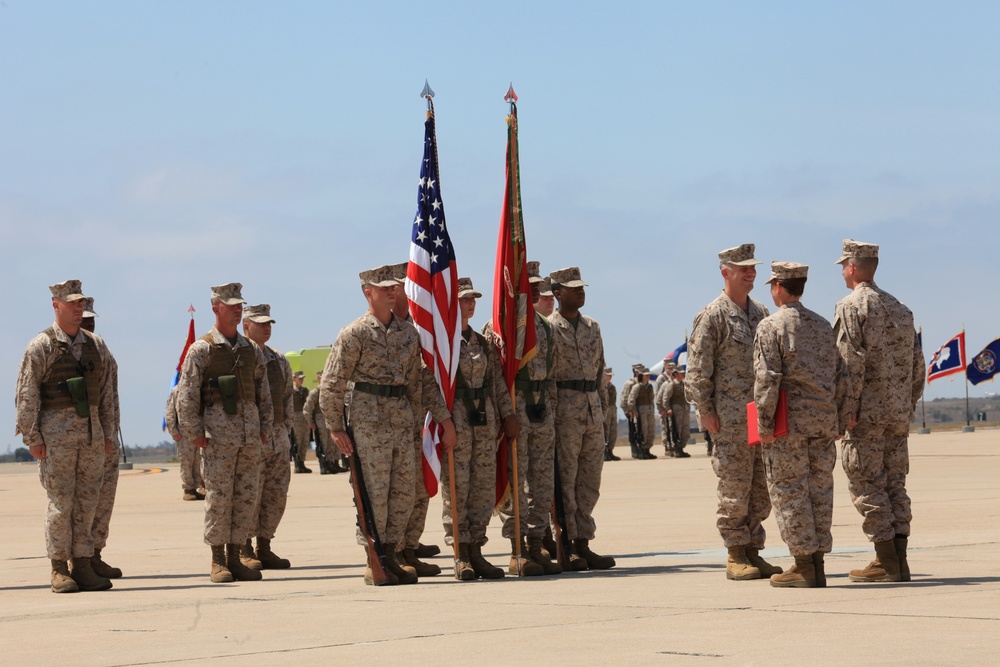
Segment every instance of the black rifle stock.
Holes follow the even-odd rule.
[[[391,584],[387,567],[387,558],[382,543],[378,534],[373,512],[364,479],[361,462],[353,434],[353,430],[347,425],[347,432],[352,444],[353,452],[349,459],[351,476],[351,481],[358,518],[358,526],[364,539],[368,558],[368,565],[372,573],[372,581],[375,586]]]

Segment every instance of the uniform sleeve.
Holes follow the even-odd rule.
[[[691,334],[688,343],[687,373],[685,387],[687,401],[694,405],[699,417],[715,413],[714,400],[715,389],[714,372],[714,358],[718,345],[719,327],[713,326],[712,319],[707,311],[702,311],[694,320]]]
[[[254,371],[255,396],[260,424],[260,434],[269,440],[273,437],[273,406],[266,369],[267,362],[262,350],[254,344],[257,361]]]
[[[635,382],[629,389],[628,395],[625,400],[625,407],[626,411],[635,413],[636,409],[636,404],[641,386],[641,382]]]
[[[179,427],[176,409],[176,386],[169,394],[166,404],[165,413],[165,420],[166,428],[171,437],[175,438],[181,435]]]
[[[318,400],[328,431],[343,431],[347,429],[344,419],[345,396],[349,382],[361,355],[362,342],[350,327],[345,327],[338,336],[329,355],[320,381]]]
[[[844,304],[838,304],[835,315],[834,328],[838,352],[843,362],[844,380],[845,384],[842,405],[845,422],[858,413],[864,377],[866,354],[863,326],[864,322],[858,309]]]
[[[494,403],[501,419],[504,419],[514,413],[513,405],[510,394],[502,370],[498,352],[495,346],[487,341],[487,351],[489,360],[491,381]]]
[[[294,386],[292,380],[292,372],[290,364],[284,355],[279,355],[280,361],[282,366],[285,388],[282,399],[284,403],[284,425],[289,432],[292,432],[293,428],[294,403],[293,399],[294,393]]]
[[[669,397],[667,394],[672,383],[665,381],[660,383],[655,392],[654,397],[654,404],[657,409],[664,412],[669,409]]]
[[[754,343],[754,398],[758,414],[758,433],[774,433],[775,415],[783,373],[782,349],[779,337],[773,326],[768,322],[762,322],[757,328]]]
[[[202,414],[201,395],[201,388],[204,370],[207,364],[210,347],[206,341],[198,340],[189,348],[182,367],[181,376],[175,391],[176,395],[175,400],[180,431],[183,437],[190,441],[205,437],[204,423]]]
[[[41,401],[41,384],[44,378],[45,368],[45,352],[43,344],[36,339],[29,343],[21,363],[17,380],[15,394],[16,424],[21,433],[24,444],[30,447],[44,444],[39,425],[39,420]]]
[[[308,423],[314,421],[314,415],[318,407],[319,395],[319,390],[313,390],[309,392],[305,401],[302,413]]]

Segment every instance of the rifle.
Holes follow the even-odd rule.
[[[566,529],[566,516],[558,460],[558,448],[554,447],[553,455],[555,464],[554,471],[554,497],[553,502],[554,506],[555,532],[554,537],[557,547],[556,560],[566,573],[572,570],[569,554],[571,549],[570,542]]]
[[[365,540],[365,545],[367,553],[367,564],[372,574],[372,582],[374,586],[391,585],[390,575],[387,569],[387,557],[378,533],[374,516],[363,475],[362,467],[353,433],[353,429],[347,424],[346,431],[354,449],[350,459],[351,482],[354,493],[354,500],[358,517],[358,527]]]
[[[633,458],[639,458],[639,452],[637,446],[637,428],[633,417],[627,415],[628,431],[628,438]]]
[[[294,464],[296,472],[300,470],[304,467],[304,463],[299,455],[294,428],[290,433],[290,440],[291,444],[290,453],[290,459]]]

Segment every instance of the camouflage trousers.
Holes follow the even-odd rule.
[[[352,425],[356,450],[360,459],[366,486],[380,540],[385,543],[399,544],[404,538],[413,505],[415,485],[414,480],[415,471],[414,450],[412,443],[412,427],[395,428],[389,423],[369,421],[358,421]],[[330,456],[336,456],[339,450],[331,444]]]
[[[516,395],[517,405],[517,416],[520,428],[520,435],[517,441],[517,456],[518,466],[520,531],[522,536],[542,537],[548,527],[554,493],[554,454],[555,432],[553,411],[547,406],[544,422],[532,423],[528,420],[523,393],[519,390]],[[508,539],[515,536],[512,498],[505,503],[501,515],[503,520],[502,535]],[[514,475],[509,464],[508,478],[513,486]]]
[[[258,484],[261,449],[259,442],[242,446],[222,445],[210,439],[203,451],[203,472],[206,489],[204,542],[209,545],[241,544],[249,537],[255,521],[254,512]]]
[[[48,501],[45,523],[46,551],[49,560],[68,560],[72,558],[93,556],[94,546],[92,529],[101,487],[105,457],[103,444],[73,444],[56,442],[54,438],[46,438],[46,457],[39,462],[39,479],[47,493]]]
[[[309,449],[310,435],[310,430],[309,425],[304,416],[300,413],[293,417],[293,430],[299,459],[304,463],[306,459],[306,455]]]
[[[566,532],[570,540],[581,539],[594,539],[596,531],[596,524],[593,518],[593,512],[599,498],[603,463],[604,442],[603,431],[603,414],[597,422],[589,418],[589,404],[585,393],[560,389],[555,419],[556,446],[555,459],[561,485],[563,505],[566,517]]]
[[[718,479],[717,489],[719,502],[717,514],[717,526],[726,547],[748,546],[760,549],[764,548],[766,535],[762,522],[770,515],[771,505],[760,447],[749,447],[745,439],[723,438],[721,432],[713,436],[712,467]]]
[[[655,413],[653,405],[637,405],[636,410],[639,417],[639,421],[645,449],[649,449],[653,446],[655,437]]]
[[[414,483],[414,489],[415,495],[412,510],[405,531],[405,537],[401,546],[405,548],[416,548],[424,531],[429,507],[429,497],[423,478],[423,453],[422,436],[423,424],[414,434],[414,462],[415,466]]]
[[[659,415],[661,428],[661,443],[668,451],[671,447],[670,439],[671,425],[670,416],[664,413]]]
[[[617,440],[618,432],[618,416],[617,409],[613,409],[613,406],[609,406],[607,412],[604,426],[605,442],[609,449],[614,447]]]
[[[910,499],[905,488],[905,483],[909,468],[907,435],[896,435],[882,434],[876,437],[857,432],[848,432],[843,440],[842,453],[842,466],[848,478],[848,487],[853,504],[863,517],[862,530],[871,542],[889,541],[897,535],[909,535],[912,516]]]
[[[452,505],[457,508],[457,526],[459,543],[484,545],[487,541],[486,531],[496,500],[496,473],[497,429],[493,404],[488,400],[486,406],[487,424],[483,426],[470,426],[465,406],[457,400],[453,415],[457,436],[457,444],[453,451],[456,493],[456,499],[451,498],[450,485],[450,472],[447,457],[442,462],[441,484],[443,504],[442,518],[445,534],[445,544],[453,545]]]
[[[104,549],[107,543],[110,523],[116,496],[119,474],[120,449],[115,442],[111,453],[105,454],[100,492],[92,527],[92,535],[95,549]]]
[[[202,462],[203,454],[201,449],[182,438],[182,440],[176,442],[182,487],[186,491],[204,488],[205,484],[202,474]]]
[[[683,405],[672,405],[671,408],[673,413],[672,417],[676,424],[678,435],[678,443],[675,447],[682,452],[690,438],[690,407],[687,403]]]
[[[789,434],[768,445],[763,445],[762,454],[769,493],[781,536],[793,556],[807,556],[817,552],[828,553],[832,550],[833,474],[837,456],[835,443],[828,437],[804,437]]]
[[[251,532],[253,536],[270,540],[274,538],[276,531],[285,511],[291,475],[288,448],[277,448],[270,451],[262,452],[259,471],[258,486],[254,516],[255,521]]]

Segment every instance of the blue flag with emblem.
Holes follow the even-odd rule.
[[[966,372],[968,380],[974,385],[987,380],[993,381],[994,376],[1000,369],[998,366],[998,359],[1000,359],[1000,338],[997,338],[987,345],[980,353],[975,356],[969,364]]]

